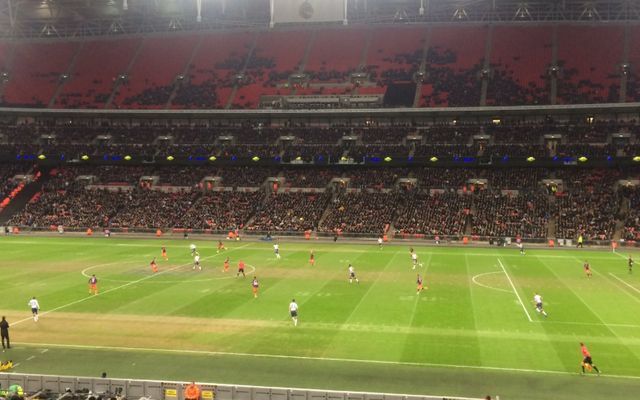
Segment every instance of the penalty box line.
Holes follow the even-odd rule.
[[[568,375],[575,376],[579,373],[565,371],[533,369],[468,365],[459,365],[455,364],[419,362],[355,359],[331,357],[319,357],[271,354],[248,353],[215,351],[203,350],[192,350],[132,347],[89,345],[16,342],[16,344],[31,347],[38,347],[61,348],[83,350],[101,350],[131,352],[135,352],[158,353],[209,356],[230,356],[237,357],[283,359],[351,363],[420,367],[464,369],[527,373],[558,375]],[[640,380],[640,376],[622,375],[610,375],[608,374],[601,377],[607,377],[621,379],[625,379]]]
[[[39,314],[43,316],[56,311],[78,304],[105,294],[113,292],[130,286],[150,279],[186,266],[191,265],[191,261],[190,263],[181,264],[159,272],[152,275],[149,275],[140,279],[123,284],[91,296],[85,297],[60,306]],[[17,321],[11,324],[11,327],[33,319],[33,317],[29,317]],[[239,247],[228,250],[230,252],[246,247],[248,243]],[[211,256],[205,257],[202,260],[213,258],[223,253],[218,253]]]
[[[529,322],[533,322],[533,321],[519,294],[514,284],[505,267],[499,258],[498,257],[498,262],[503,271],[507,278],[512,288],[514,293],[516,296],[526,315]]]

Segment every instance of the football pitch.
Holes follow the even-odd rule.
[[[628,273],[626,255],[631,254],[640,269],[640,253],[566,249],[528,249],[524,257],[514,248],[414,247],[422,265],[413,270],[408,244],[387,244],[380,250],[376,243],[280,242],[281,260],[275,258],[271,242],[225,242],[227,250],[216,254],[217,240],[89,238],[17,236],[0,238],[0,312],[8,318],[13,348],[1,355],[17,364],[13,372],[92,376],[107,372],[109,377],[178,380],[306,388],[478,397],[490,394],[506,399],[636,399],[640,390],[640,270]],[[580,376],[580,342],[585,342],[602,374]],[[35,295],[42,306],[39,321],[34,323],[27,302]],[[198,245],[203,271],[192,269],[191,243]],[[299,306],[299,326],[293,324],[287,307],[294,297]],[[543,296],[547,318],[537,313],[532,300],[536,292]],[[94,273],[98,279],[100,294],[89,295],[87,280]],[[247,265],[247,278],[235,277],[240,259]],[[348,264],[354,265],[359,283],[349,283]],[[416,294],[417,273],[423,275],[426,289]],[[256,275],[260,285],[257,299],[252,295],[251,280]],[[587,279],[581,266],[588,259],[594,275]],[[156,256],[160,272],[153,274],[148,263]],[[167,246],[169,261],[160,258],[160,246]],[[229,256],[231,269],[223,273],[223,260]],[[309,265],[309,251],[315,251],[315,266]]]

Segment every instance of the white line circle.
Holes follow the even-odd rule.
[[[476,275],[472,277],[472,281],[479,286],[486,288],[511,294],[512,292],[508,290],[494,287],[483,284],[477,281],[476,279],[482,276],[484,276],[492,274],[502,274],[502,271],[491,271],[493,272],[489,272]]]

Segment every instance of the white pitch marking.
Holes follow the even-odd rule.
[[[628,324],[607,323],[605,322],[601,323],[585,322],[559,321],[550,321],[547,320],[543,321],[531,321],[535,323],[556,324],[578,325],[583,326],[596,326],[613,327],[636,328],[640,328],[640,325]]]
[[[43,354],[49,351],[47,350],[49,349],[44,349],[40,352]]]
[[[33,355],[29,357],[25,360],[29,361],[35,358],[35,356],[34,357]]]
[[[378,360],[352,359],[329,357],[318,357],[268,354],[212,351],[202,350],[161,349],[149,348],[87,345],[51,344],[20,342],[19,344],[29,346],[43,346],[79,349],[120,351],[131,351],[156,353],[185,354],[216,356],[232,356],[262,358],[289,359],[319,361],[330,361],[337,362],[386,365],[400,365],[426,367],[434,367],[462,369],[531,373],[578,376],[576,372],[500,367],[472,365],[443,364],[437,363],[413,362]],[[640,380],[640,376],[616,375],[611,375],[607,374],[600,377]]]
[[[507,293],[511,293],[511,291],[505,289],[493,287],[483,284],[477,281],[476,279],[482,276],[493,274],[500,274],[503,272],[499,271],[491,271],[493,272],[488,272],[476,275],[472,277],[472,281],[476,284],[482,287],[490,289]]]
[[[628,283],[615,275],[613,273],[609,272],[609,275],[625,285],[638,293],[640,293],[640,290],[633,286]]]
[[[513,291],[517,297],[529,321],[530,322],[534,322],[533,321],[530,315],[521,298],[516,289],[514,284],[506,270],[500,259],[498,259],[498,261],[508,280],[513,290]]]

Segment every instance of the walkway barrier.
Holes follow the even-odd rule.
[[[0,387],[6,388],[13,384],[20,384],[28,395],[41,390],[48,390],[55,394],[63,393],[67,390],[75,391],[84,390],[89,390],[97,394],[109,392],[114,393],[121,390],[123,396],[130,400],[138,399],[144,397],[156,400],[185,400],[183,388],[192,382],[158,381],[61,376],[29,374],[0,373]],[[444,400],[481,400],[481,398],[471,398],[444,396],[394,394],[321,390],[237,385],[223,385],[197,382],[202,400]]]

